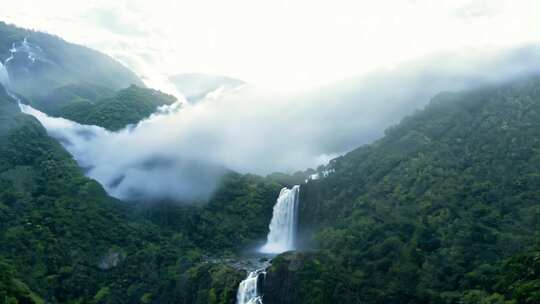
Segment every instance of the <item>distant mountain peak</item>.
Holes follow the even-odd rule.
[[[186,98],[189,102],[194,103],[203,99],[213,92],[220,90],[221,91],[233,90],[246,84],[244,81],[234,78],[226,76],[197,73],[184,73],[172,76],[169,79]]]

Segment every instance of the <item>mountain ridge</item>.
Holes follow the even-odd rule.
[[[45,90],[52,90],[60,86],[82,82],[105,86],[114,89],[121,89],[133,84],[140,86],[145,85],[132,71],[109,56],[92,49],[82,46],[70,43],[56,36],[37,31],[27,30],[0,21],[0,59],[9,72],[11,80],[11,89],[16,92],[29,98],[43,94]]]
[[[522,255],[538,253],[540,224],[537,202],[540,166],[540,77],[516,79],[507,84],[460,92],[438,94],[425,109],[403,119],[401,123],[387,130],[383,138],[331,161],[324,170],[331,172],[324,178],[310,181],[301,189],[300,228],[303,237],[312,240],[306,245],[319,249],[313,253],[287,253],[275,259],[268,272],[265,303],[327,303],[357,299],[363,303],[481,303],[479,299],[491,299],[492,303],[536,303],[540,286],[533,275],[528,277],[505,266]]]

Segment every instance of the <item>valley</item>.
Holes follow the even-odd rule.
[[[540,302],[540,76],[529,68],[491,79],[462,77],[475,85],[461,85],[461,80],[433,94],[444,85],[403,92],[404,100],[418,100],[404,112],[381,109],[381,127],[373,133],[362,130],[362,119],[353,117],[346,107],[365,97],[359,93],[375,92],[381,82],[388,86],[404,83],[384,76],[367,89],[359,91],[349,82],[341,98],[343,109],[327,111],[330,89],[310,101],[323,109],[313,124],[298,122],[309,102],[297,107],[269,107],[276,113],[243,109],[231,101],[244,81],[210,76],[202,87],[200,74],[187,74],[191,101],[146,86],[135,73],[108,56],[51,35],[0,23],[0,303],[181,303],[244,304],[389,303],[532,304]],[[271,157],[279,152],[292,158],[277,158],[276,164],[293,163],[307,154],[320,162],[319,167],[256,174],[246,169],[262,155]],[[237,130],[251,127],[220,119],[224,116],[241,117],[259,114],[262,130],[275,120],[286,132],[269,135],[251,130],[238,134]],[[216,98],[200,97],[219,90]],[[333,131],[340,140],[327,140]],[[326,124],[340,127],[321,131]],[[388,96],[389,104],[402,106]],[[378,109],[366,107],[368,115]],[[491,67],[503,66],[497,60]]]

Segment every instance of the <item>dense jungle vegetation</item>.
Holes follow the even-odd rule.
[[[176,102],[176,98],[172,96],[156,90],[131,85],[127,88],[120,90],[113,94],[103,88],[95,89],[92,92],[93,96],[89,98],[79,95],[81,91],[80,86],[75,90],[71,90],[72,94],[67,96],[49,95],[45,100],[41,102],[45,111],[55,116],[63,117],[82,124],[93,125],[97,125],[112,131],[116,131],[147,118],[161,106],[170,105]],[[60,101],[64,99],[63,106],[53,109],[47,106],[51,104],[50,100]]]
[[[334,160],[324,169],[332,172],[324,179],[311,181],[302,188],[300,219],[304,236],[313,236],[312,243],[305,245],[318,249],[304,254],[286,254],[275,259],[267,279],[266,303],[540,303],[540,297],[540,173],[540,78],[520,79],[508,84],[464,92],[438,94],[424,110],[406,118],[398,125],[387,130],[385,137],[372,144],[362,147]]]

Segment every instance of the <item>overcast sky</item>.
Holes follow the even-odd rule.
[[[233,76],[260,86],[287,89],[307,88],[345,78],[435,52],[504,47],[537,41],[540,27],[540,0],[405,0],[353,1],[283,0],[235,0],[219,1],[203,0],[191,1],[169,0],[44,0],[3,1],[0,19],[22,26],[46,31],[105,52],[132,68],[151,85],[160,86],[160,80],[171,74],[187,72],[201,72]]]

